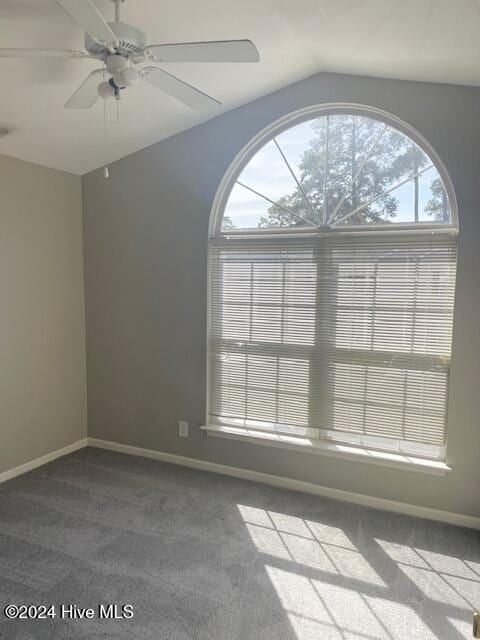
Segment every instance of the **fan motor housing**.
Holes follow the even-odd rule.
[[[137,28],[127,24],[118,22],[110,22],[109,25],[119,41],[119,45],[115,51],[122,56],[134,56],[143,55],[143,51],[146,45],[146,36],[144,32]],[[87,34],[85,35],[85,49],[93,56],[103,59],[111,54],[106,47]]]

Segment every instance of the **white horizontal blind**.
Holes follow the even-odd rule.
[[[264,430],[311,438],[369,438],[377,442],[401,441],[436,447],[444,446],[456,268],[456,237],[448,233],[406,235],[398,232],[388,235],[327,235],[320,238],[297,240],[288,239],[221,241],[211,247],[210,278],[210,422],[232,424],[239,428]]]

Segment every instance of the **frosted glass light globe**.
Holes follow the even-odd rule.
[[[121,88],[133,86],[138,83],[140,78],[138,70],[134,67],[127,67],[113,74],[113,79],[117,87]]]
[[[115,91],[113,87],[111,86],[109,82],[103,82],[98,85],[98,93],[101,98],[105,100],[106,100],[115,96]]]

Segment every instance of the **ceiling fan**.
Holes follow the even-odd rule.
[[[220,102],[164,70],[150,63],[187,62],[218,63],[250,63],[259,61],[259,54],[254,44],[249,40],[234,40],[148,45],[145,33],[133,26],[120,22],[120,4],[125,0],[112,0],[115,4],[115,22],[107,22],[91,0],[55,0],[85,32],[85,51],[16,48],[0,49],[0,57],[43,57],[84,58],[101,61],[104,66],[91,72],[66,103],[65,107],[72,109],[84,109],[92,107],[99,97],[106,99],[113,97],[119,99],[123,90],[145,80],[155,87],[194,109],[201,109],[220,105]]]

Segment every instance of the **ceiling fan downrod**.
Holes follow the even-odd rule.
[[[120,23],[120,5],[123,0],[114,0],[115,4],[115,23]]]

